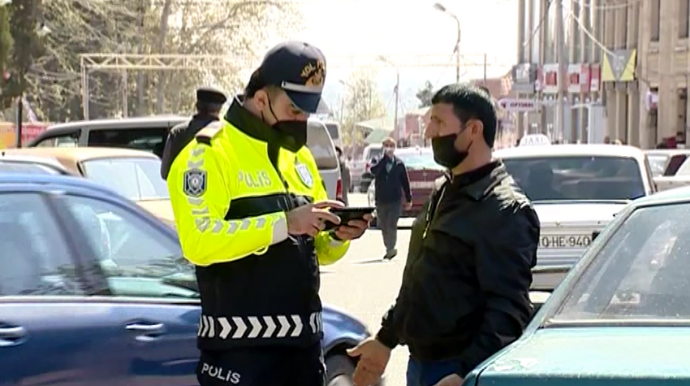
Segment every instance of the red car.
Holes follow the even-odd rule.
[[[443,175],[446,170],[443,166],[438,165],[434,160],[431,148],[423,148],[416,147],[412,148],[404,148],[396,149],[395,156],[401,159],[405,165],[408,173],[413,201],[412,209],[406,209],[406,201],[401,189],[403,208],[402,217],[415,217],[420,213],[423,206],[433,189],[436,180]],[[375,206],[375,184],[371,183],[369,187],[368,192],[368,202],[370,206]]]

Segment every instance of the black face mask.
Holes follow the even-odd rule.
[[[276,119],[277,122],[272,125],[272,128],[278,132],[280,146],[292,152],[298,152],[307,142],[307,129],[308,125],[307,121],[287,120],[280,121],[274,112],[273,112],[271,103],[269,98],[269,109],[271,113]],[[262,120],[266,121],[262,111]]]
[[[464,151],[458,151],[454,145],[459,134],[450,134],[440,137],[432,138],[432,148],[434,155],[434,159],[438,164],[447,168],[451,169],[457,166],[465,160],[469,154],[469,150],[472,144],[472,141]]]

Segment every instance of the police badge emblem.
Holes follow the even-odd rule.
[[[184,176],[184,185],[183,189],[185,194],[192,197],[198,197],[204,194],[206,190],[207,186],[207,176],[206,171],[197,169],[193,169],[185,171]]]
[[[309,188],[313,188],[314,183],[314,179],[311,173],[306,165],[300,163],[296,163],[296,171],[302,182],[305,186]]]

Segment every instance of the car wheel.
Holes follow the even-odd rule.
[[[326,365],[327,381],[325,386],[353,386],[353,377],[355,366],[353,362],[348,357],[343,354],[338,355],[334,355],[327,357],[325,361]]]

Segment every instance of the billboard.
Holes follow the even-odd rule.
[[[14,148],[16,143],[16,129],[14,123],[6,122],[0,122],[0,149]],[[37,137],[46,130],[50,123],[43,123],[39,122],[31,123],[22,123],[22,144],[25,144]]]

